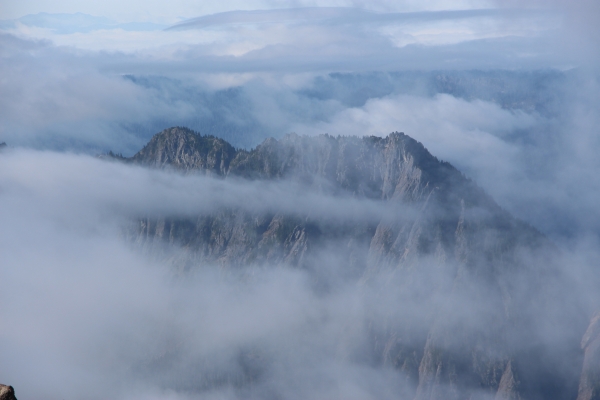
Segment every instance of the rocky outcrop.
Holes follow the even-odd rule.
[[[133,162],[161,168],[170,168],[182,171],[195,171],[204,173],[208,175],[226,175],[230,163],[236,153],[235,149],[224,140],[210,136],[203,137],[186,128],[175,127],[166,130],[154,136],[147,145],[132,158]]]
[[[498,390],[495,397],[495,400],[519,400],[522,398],[519,394],[519,381],[515,372],[512,361],[508,361],[505,368],[500,380]]]
[[[16,400],[14,388],[11,386],[0,384],[0,400]]]
[[[581,375],[577,400],[600,400],[600,312],[597,312],[591,320],[590,324],[583,337],[581,343],[581,347],[584,352],[584,358],[583,367]]]

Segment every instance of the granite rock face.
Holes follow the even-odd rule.
[[[153,137],[149,143],[132,158],[133,162],[146,164],[155,167],[164,168],[168,167],[182,171],[195,171],[202,172],[208,175],[225,175],[229,169],[229,165],[236,153],[235,149],[226,141],[213,137],[202,137],[184,128],[171,128]]]
[[[525,262],[520,255],[552,248],[545,236],[499,207],[486,193],[452,166],[435,158],[417,141],[401,133],[393,133],[386,137],[334,137],[326,135],[307,137],[290,134],[279,140],[269,139],[250,151],[238,150],[219,138],[201,136],[184,128],[170,128],[154,136],[147,146],[127,161],[152,167],[173,169],[188,174],[204,174],[218,178],[296,182],[307,190],[329,195],[371,200],[390,207],[400,205],[413,211],[392,213],[376,220],[323,220],[307,215],[258,212],[246,209],[223,209],[218,212],[191,218],[147,217],[139,220],[128,235],[141,247],[158,253],[163,246],[175,245],[182,249],[185,256],[172,262],[183,271],[209,263],[228,268],[250,265],[271,265],[306,269],[320,280],[320,256],[332,249],[349,277],[362,286],[381,278],[398,285],[397,292],[422,299],[423,309],[430,311],[416,328],[409,320],[382,330],[373,329],[373,357],[378,363],[399,369],[414,388],[415,400],[460,399],[542,399],[544,382],[553,380],[559,388],[556,398],[569,398],[578,385],[551,368],[535,374],[522,373],[529,362],[527,356],[516,350],[515,337],[535,344],[536,338],[525,333],[533,330],[531,312],[524,304],[529,304],[518,276],[544,274]],[[590,386],[581,379],[580,399],[596,398],[581,396]],[[473,310],[456,309],[453,304],[473,304]],[[597,342],[585,346],[586,354],[596,352]]]
[[[0,400],[16,400],[14,388],[11,386],[0,384]]]

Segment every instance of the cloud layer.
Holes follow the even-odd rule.
[[[181,216],[214,212],[216,204],[260,212],[317,212],[342,221],[360,211],[373,210],[374,221],[386,210],[369,201],[329,197],[325,194],[299,194],[286,182],[268,184],[217,180],[192,176],[186,177],[92,158],[53,152],[11,151],[0,156],[0,216],[4,222],[0,231],[0,250],[5,255],[0,268],[5,286],[0,298],[0,317],[5,322],[0,349],[9,362],[0,366],[1,377],[19,389],[19,397],[60,399],[93,398],[141,399],[146,398],[327,398],[392,399],[414,390],[392,365],[373,359],[372,341],[381,333],[425,330],[434,311],[445,310],[447,317],[477,329],[495,304],[472,304],[468,295],[451,298],[424,298],[434,282],[440,284],[449,279],[436,269],[431,277],[426,259],[410,285],[384,274],[358,286],[343,273],[345,266],[336,263],[336,253],[322,254],[314,268],[328,271],[329,290],[319,290],[310,271],[261,267],[224,270],[206,264],[183,276],[175,274],[159,259],[148,256],[122,238],[122,223],[141,214]],[[598,301],[592,261],[597,255],[596,247],[580,245],[576,252],[564,252],[558,279],[545,281],[551,304],[543,303],[534,326],[540,345],[558,349],[581,334],[562,318],[567,315],[576,320]],[[565,373],[579,374],[578,366],[563,365]],[[525,270],[521,282],[531,282]],[[518,294],[532,293],[530,285]],[[577,286],[577,297],[572,293],[572,284]]]

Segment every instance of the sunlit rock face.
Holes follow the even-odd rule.
[[[544,236],[501,208],[474,183],[449,164],[432,156],[420,143],[401,133],[393,133],[384,138],[287,135],[280,140],[268,139],[250,151],[236,149],[221,139],[197,134],[185,128],[170,128],[154,136],[150,142],[127,162],[192,174],[206,175],[235,182],[290,181],[297,190],[325,195],[333,199],[358,199],[351,218],[315,216],[309,212],[258,212],[250,208],[223,208],[217,212],[191,217],[145,216],[126,234],[140,247],[160,256],[170,245],[184,250],[169,261],[183,273],[211,262],[227,269],[248,265],[299,268],[309,271],[318,290],[328,292],[338,279],[353,281],[359,288],[380,285],[393,288],[404,301],[396,305],[400,310],[418,303],[419,315],[409,312],[390,315],[388,323],[371,327],[368,362],[394,368],[411,389],[410,397],[421,400],[448,399],[511,399],[574,398],[577,394],[578,377],[564,372],[557,359],[577,363],[579,353],[568,343],[551,349],[541,346],[535,321],[560,319],[565,316],[545,305],[553,295],[550,289],[559,278],[553,274],[551,259],[556,251]],[[373,203],[382,211],[364,219]],[[337,265],[332,279],[330,265]]]

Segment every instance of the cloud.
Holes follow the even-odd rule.
[[[59,14],[40,13],[36,14],[30,14],[15,20],[10,20],[0,21],[0,26],[4,29],[14,29],[19,26],[34,27],[50,30],[52,33],[61,34],[86,33],[99,30],[113,29],[132,30],[139,31],[163,29],[164,25],[149,23],[136,23],[122,24],[105,17],[98,17],[82,13],[68,14]]]
[[[390,51],[391,45],[381,38],[376,46],[368,38],[355,40],[356,32],[345,39],[320,39],[320,27],[303,26],[305,36],[316,38],[295,49],[298,54],[290,56],[287,46],[269,46],[237,57],[209,55],[210,50],[187,46],[173,53],[171,61],[118,53],[106,54],[55,46],[45,41],[31,41],[4,34],[1,38],[5,55],[0,62],[6,77],[0,84],[3,92],[0,131],[0,140],[16,146],[82,151],[94,154],[110,150],[130,155],[139,150],[152,134],[170,126],[181,125],[225,138],[237,146],[253,147],[269,136],[279,137],[287,132],[384,135],[401,130],[423,142],[433,154],[451,162],[473,177],[507,209],[553,236],[571,236],[583,226],[588,233],[600,226],[592,203],[599,184],[591,172],[598,168],[588,150],[596,148],[593,133],[596,77],[575,72],[426,72],[385,72],[322,74],[319,58],[338,53],[339,61],[327,60],[331,68],[351,65],[355,71],[379,63],[378,54]],[[481,57],[480,45],[465,44],[431,47],[435,50],[408,46],[393,51],[409,55],[403,65],[436,65],[432,54],[452,48],[473,46],[473,56]],[[363,49],[372,46],[372,52],[365,65]],[[286,37],[285,28],[282,35],[270,29],[272,38]],[[590,189],[583,195],[573,196],[582,186]],[[385,56],[386,63],[393,64],[393,52]],[[586,88],[579,94],[571,88]],[[542,197],[545,206],[537,205]]]
[[[428,95],[431,91],[431,82],[416,83],[412,89],[395,87],[390,78],[365,78],[364,82],[350,76],[320,81],[321,87],[313,94],[321,96],[336,91],[351,100],[343,100],[346,104],[353,105],[352,92],[344,93],[341,88],[332,89],[348,78],[344,88],[356,88],[367,87],[376,92],[381,86],[389,90],[356,105],[342,108],[320,121],[304,121],[293,124],[290,129],[302,134],[365,135],[385,136],[390,131],[399,130],[420,141],[435,155],[450,162],[478,182],[504,207],[558,240],[596,234],[600,226],[600,216],[591,204],[598,193],[600,182],[594,174],[598,167],[594,149],[598,148],[594,127],[599,123],[593,110],[600,103],[595,91],[599,80],[584,71],[573,71],[563,75],[547,75],[539,81],[531,75],[504,76],[498,92],[493,87],[493,72],[484,77],[475,72],[453,75],[435,74],[437,82],[448,82],[449,94]],[[468,88],[470,78],[478,81],[477,88],[487,87],[473,95],[463,89]],[[497,97],[497,93],[505,93],[511,79],[515,79],[514,94]],[[453,78],[462,81],[460,88],[452,85]],[[522,86],[524,95],[515,95]],[[537,91],[539,96],[526,98]],[[394,94],[404,91],[412,94]]]
[[[485,8],[490,6],[490,1],[472,0],[462,0],[458,1],[438,0],[393,2],[388,0],[365,1],[361,0],[255,0],[249,1],[229,0],[217,3],[200,3],[187,0],[177,0],[165,7],[163,3],[156,1],[142,2],[129,2],[125,5],[111,1],[100,4],[95,4],[77,1],[50,2],[46,0],[29,0],[23,2],[7,4],[2,10],[1,18],[17,18],[27,14],[31,14],[40,12],[57,13],[71,13],[80,12],[95,15],[103,15],[117,20],[142,21],[150,20],[163,22],[170,21],[171,23],[192,17],[236,10],[254,10],[277,9],[299,7],[354,7],[377,11],[390,11],[403,12],[435,10]]]
[[[388,210],[377,201],[341,196],[332,196],[326,185],[322,185],[322,193],[307,192],[304,186],[291,182],[249,182],[233,178],[226,180],[214,179],[202,176],[185,176],[139,167],[106,162],[86,156],[39,152],[17,151],[1,155],[0,164],[6,167],[0,179],[5,188],[14,188],[14,192],[3,191],[5,196],[27,193],[45,202],[52,209],[60,209],[70,194],[74,196],[64,215],[70,219],[64,223],[100,224],[100,220],[86,220],[87,216],[96,215],[87,211],[88,207],[114,217],[114,222],[119,223],[130,218],[151,215],[190,217],[218,212],[224,207],[235,209],[249,209],[259,213],[278,213],[307,216],[320,220],[341,220],[371,222],[378,221],[388,212],[401,210],[406,214],[414,212],[408,207],[391,206]],[[38,173],[44,169],[43,176]]]
[[[350,7],[306,7],[302,8],[293,8],[262,10],[234,11],[219,13],[185,20],[168,28],[169,30],[200,29],[216,25],[245,24],[291,23],[298,22],[326,23],[331,26],[336,24],[389,22],[402,21],[406,22],[423,21],[456,20],[490,16],[495,16],[499,14],[496,10],[490,9],[408,12],[401,13],[387,12],[372,12],[365,9]]]
[[[596,17],[600,12],[600,6],[597,1],[587,0],[566,1],[562,0],[540,1],[535,0],[526,3],[510,0],[496,0],[495,3],[501,7],[514,7],[557,11],[561,16],[561,26],[553,36],[553,40],[561,53],[575,61],[578,65],[597,70],[600,60],[596,50],[600,44],[600,30],[596,21]]]
[[[204,58],[203,68],[239,69],[237,60],[245,64],[250,70],[289,67],[307,68],[307,63],[314,70],[343,70],[370,69],[390,69],[391,63],[407,68],[429,68],[426,59],[433,57],[437,63],[448,63],[447,50],[430,47],[471,43],[471,47],[451,47],[452,68],[463,67],[455,61],[467,62],[471,68],[487,65],[470,53],[485,51],[491,45],[502,48],[503,40],[512,36],[531,40],[518,42],[524,49],[503,48],[506,55],[490,52],[485,56],[498,63],[517,62],[516,66],[526,66],[530,62],[563,64],[565,59],[553,58],[547,51],[543,38],[557,27],[558,16],[546,11],[478,9],[408,12],[375,12],[353,7],[306,7],[242,11],[232,11],[203,16],[185,21],[165,31],[147,32],[123,31],[123,24],[87,32],[82,31],[66,34],[73,25],[80,24],[80,15],[40,16],[27,16],[26,23],[7,29],[11,33],[27,38],[44,38],[62,46],[73,46],[81,49],[112,52],[119,51],[175,61],[183,67],[186,61],[192,61],[200,56]],[[358,54],[374,59],[370,62],[356,58]],[[407,45],[425,46],[422,48],[402,50]],[[524,50],[529,54],[528,60],[518,56]],[[270,60],[256,65],[257,58]],[[186,32],[184,28],[195,28],[193,33]],[[477,40],[488,40],[484,47]],[[408,57],[415,59],[405,66]],[[347,69],[336,66],[345,64]],[[113,40],[118,35],[122,40]],[[50,23],[45,20],[54,18]],[[88,23],[82,27],[88,29]]]
[[[347,27],[332,31],[325,26],[304,25],[291,30],[284,26],[272,26],[255,30],[238,27],[231,31],[202,33],[199,38],[195,31],[127,33],[118,30],[98,31],[89,35],[99,34],[100,43],[116,43],[128,51],[108,53],[54,46],[46,41],[23,39],[5,33],[0,38],[5,54],[1,62],[6,78],[0,84],[5,95],[0,136],[11,144],[50,148],[68,148],[96,152],[111,149],[130,154],[141,147],[151,134],[172,125],[185,125],[237,141],[236,145],[251,146],[268,136],[284,134],[291,124],[304,123],[309,119],[324,120],[340,110],[341,104],[304,97],[297,81],[306,82],[328,70],[348,69],[359,71],[374,68],[429,68],[440,65],[451,68],[478,66],[481,59],[481,46],[489,47],[490,55],[499,51],[487,43],[472,41],[466,44],[424,47],[413,45],[398,49],[384,35]],[[463,46],[462,57],[451,51],[452,62],[440,61],[451,48],[461,51],[458,46]],[[491,55],[483,64],[494,65],[499,61]],[[86,43],[83,34],[66,35]],[[271,109],[280,109],[280,113],[272,113]],[[514,45],[510,40],[503,46]]]
[[[512,159],[518,150],[515,146],[503,141],[502,137],[510,134],[516,130],[522,130],[530,128],[538,122],[535,117],[520,111],[508,111],[495,104],[478,100],[470,102],[445,94],[438,94],[433,98],[405,95],[394,95],[370,100],[362,107],[348,108],[333,116],[328,121],[309,126],[296,125],[292,129],[298,132],[311,134],[328,133],[334,135],[385,136],[399,127],[408,135],[424,143],[432,153],[444,159],[462,160],[458,166],[478,165],[480,174],[485,170],[496,169],[506,164],[503,160]],[[484,160],[489,163],[486,168]]]
[[[43,396],[52,399],[99,398],[136,399],[151,396],[236,398],[279,395],[286,398],[344,396],[352,394],[361,398],[394,398],[403,388],[392,368],[369,365],[361,356],[368,333],[364,322],[378,304],[368,304],[354,286],[335,273],[336,290],[327,295],[316,291],[306,270],[250,268],[227,272],[205,264],[184,278],[177,278],[164,264],[134,249],[121,235],[122,224],[139,213],[181,215],[186,209],[193,213],[213,212],[218,203],[256,211],[289,212],[292,207],[301,213],[313,210],[343,220],[356,211],[342,199],[327,199],[326,195],[289,193],[289,183],[272,184],[229,182],[190,176],[186,177],[98,160],[91,157],[46,152],[12,151],[0,156],[0,215],[5,222],[0,230],[0,250],[6,255],[0,268],[7,288],[1,294],[0,318],[5,321],[0,348],[8,362],[0,365],[0,375],[17,388],[22,398]],[[374,206],[367,201],[359,204],[362,212]],[[349,331],[344,345],[337,341]]]
[[[429,296],[432,283],[455,282],[455,275],[432,268],[426,259],[409,282],[384,274],[358,286],[344,274],[345,265],[337,264],[335,248],[315,259],[315,270],[327,269],[332,285],[325,291],[316,288],[310,270],[273,268],[266,265],[226,270],[203,264],[184,276],[175,274],[161,261],[141,252],[121,237],[122,223],[142,213],[171,214],[213,212],[217,204],[251,210],[315,212],[345,221],[357,203],[362,211],[377,206],[370,202],[331,197],[325,193],[299,193],[290,191],[290,183],[239,182],[178,175],[95,159],[87,156],[48,152],[12,150],[0,156],[0,250],[4,255],[0,270],[4,281],[0,311],[4,324],[0,348],[7,362],[0,365],[0,373],[24,398],[44,396],[51,399],[100,398],[131,399],[154,398],[263,398],[273,396],[287,399],[344,397],[390,399],[413,392],[400,371],[373,358],[372,340],[391,331],[424,334],[436,310],[444,310],[449,322],[458,321],[476,330],[496,308],[495,302],[472,303],[469,291],[455,297]],[[531,304],[536,318],[533,331],[542,346],[550,346],[560,355],[561,344],[578,336],[570,322],[557,319],[568,314],[575,319],[591,305],[597,304],[596,278],[587,265],[596,258],[597,246],[582,243],[575,253],[564,252],[558,279],[542,282],[555,303]],[[528,269],[518,281],[526,285],[514,295],[532,295]],[[466,288],[481,288],[481,282],[464,283]],[[578,293],[571,292],[570,281],[577,282]],[[564,301],[575,296],[585,305]],[[580,369],[565,366],[565,371],[578,374]]]
[[[293,131],[304,134],[317,134],[328,133],[333,135],[386,136],[388,132],[401,129],[404,133],[423,143],[430,152],[440,158],[450,162],[485,188],[502,204],[509,204],[506,198],[512,196],[515,185],[529,179],[526,161],[531,155],[527,153],[529,149],[514,141],[515,132],[525,133],[536,129],[546,121],[538,115],[526,113],[520,110],[505,110],[495,103],[479,100],[468,101],[446,94],[438,94],[433,97],[409,95],[394,95],[368,100],[364,106],[346,108],[330,117],[326,122],[300,124],[290,127]]]
[[[172,125],[183,125],[225,137],[240,146],[250,147],[269,136],[281,135],[297,124],[326,120],[343,106],[333,101],[308,100],[294,81],[310,82],[313,77],[335,71],[361,72],[423,69],[532,68],[573,63],[552,53],[553,45],[546,34],[554,28],[556,16],[546,12],[479,9],[402,12],[382,5],[376,11],[345,7],[285,9],[260,11],[232,11],[199,18],[205,28],[179,31],[126,31],[121,23],[111,26],[106,18],[88,16],[42,14],[25,18],[22,23],[4,29],[0,41],[4,54],[0,65],[6,77],[0,84],[4,94],[0,130],[1,139],[15,145],[94,152],[113,150],[130,154],[142,146],[151,134]],[[154,79],[162,83],[139,84]]]
[[[149,114],[158,119],[170,115],[180,118],[194,110],[187,105],[175,102],[170,104],[147,98],[144,90],[119,76],[99,72],[96,58],[70,51],[58,49],[45,42],[33,42],[21,40],[9,35],[2,34],[0,40],[6,52],[0,63],[5,78],[0,84],[5,95],[0,100],[2,104],[0,134],[2,140],[25,146],[53,148],[100,149],[112,147],[117,144],[138,147],[144,142],[123,134],[123,125],[147,120]]]

